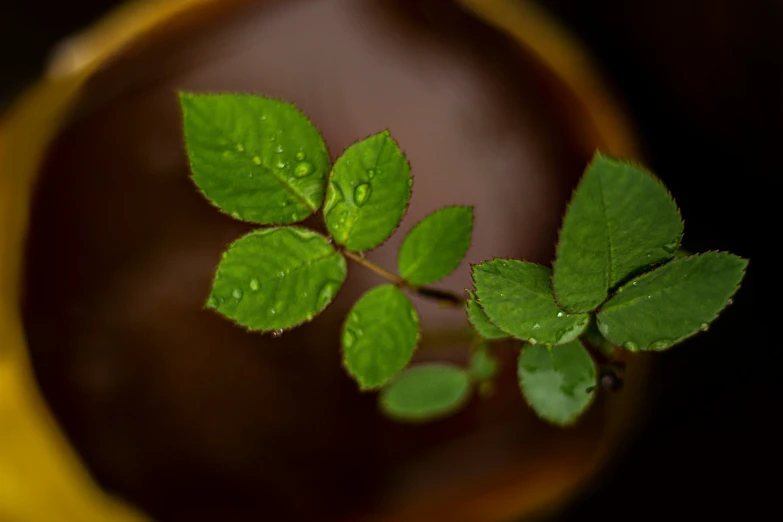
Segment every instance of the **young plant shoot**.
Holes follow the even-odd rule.
[[[470,247],[474,209],[456,205],[435,211],[413,227],[401,243],[396,274],[367,260],[363,254],[381,245],[395,232],[405,213],[412,191],[411,169],[406,158],[387,130],[352,145],[332,164],[322,136],[305,115],[289,102],[252,95],[181,93],[185,139],[194,183],[219,211],[261,226],[230,245],[220,261],[206,306],[248,330],[279,335],[312,319],[330,305],[346,278],[347,259],[388,279],[360,297],[344,320],[340,341],[345,369],[361,390],[379,390],[380,409],[392,418],[410,422],[430,421],[453,413],[469,402],[474,391],[487,391],[497,370],[491,343],[510,338],[517,340],[519,387],[528,404],[544,420],[562,426],[574,424],[600,389],[618,384],[599,370],[594,359],[609,357],[616,351],[664,351],[707,328],[731,301],[743,277],[748,261],[728,253],[681,254],[683,223],[674,200],[657,177],[632,163],[596,154],[575,190],[563,221],[552,269],[522,260],[496,259],[472,265],[473,288],[461,296],[430,287],[456,269]],[[408,366],[420,340],[420,319],[408,293],[455,305],[455,313],[465,313],[476,334],[474,352],[467,368],[441,362]],[[295,225],[314,215],[323,226],[317,230]]]

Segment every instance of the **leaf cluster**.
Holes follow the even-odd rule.
[[[371,289],[359,298],[345,319],[340,340],[345,369],[362,390],[380,390],[380,408],[392,418],[416,422],[442,417],[467,403],[474,388],[486,391],[499,368],[489,349],[490,342],[510,338],[522,341],[518,365],[519,384],[527,401],[542,418],[560,425],[572,424],[592,401],[599,373],[589,350],[663,350],[707,328],[731,299],[743,276],[747,261],[721,251],[676,258],[684,229],[677,205],[657,178],[635,165],[598,154],[588,167],[567,209],[552,270],[523,260],[495,259],[471,266],[474,286],[463,299],[429,287],[459,267],[469,247],[473,228],[473,207],[453,206],[433,211],[409,231],[400,246],[396,274],[374,265],[363,256],[386,241],[396,230],[407,210],[413,180],[407,158],[387,130],[350,145],[333,163],[320,133],[304,114],[288,102],[258,96],[181,93],[184,128],[193,181],[210,202],[232,217],[263,226],[234,241],[222,256],[206,306],[251,331],[269,332],[274,336],[313,319],[332,302],[346,279],[348,259],[385,276],[390,282]],[[475,346],[469,367],[431,362],[407,368],[420,339],[420,319],[407,293],[461,302],[475,331]],[[321,228],[300,225],[314,215]]]

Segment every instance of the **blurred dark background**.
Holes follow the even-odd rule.
[[[783,351],[776,326],[780,287],[773,251],[781,239],[778,200],[781,196],[781,142],[783,138],[783,2],[776,0],[663,0],[630,2],[626,0],[538,0],[584,40],[628,104],[648,150],[650,167],[664,179],[682,208],[687,227],[685,247],[698,251],[713,249],[730,250],[751,260],[748,276],[732,310],[713,327],[711,335],[698,337],[681,348],[660,355],[652,401],[641,436],[623,452],[613,469],[577,502],[561,520],[580,520],[590,517],[612,520],[694,515],[704,517],[736,511],[746,518],[776,512],[783,439]],[[0,2],[0,111],[40,72],[53,46],[63,38],[90,23],[115,4],[117,0],[86,0],[62,3]]]

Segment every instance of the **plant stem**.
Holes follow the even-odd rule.
[[[424,286],[414,285],[354,252],[343,249],[342,253],[351,260],[398,286],[403,287],[423,297],[437,300],[443,304],[456,307],[462,307],[465,303],[465,299],[452,292]]]

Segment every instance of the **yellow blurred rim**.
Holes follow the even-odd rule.
[[[57,426],[40,395],[29,364],[19,307],[20,286],[25,236],[27,231],[33,183],[47,147],[63,126],[85,82],[106,61],[136,39],[191,8],[237,0],[137,0],[120,7],[88,31],[64,43],[50,67],[48,75],[27,91],[0,120],[0,339],[0,521],[143,521],[144,517],[104,493],[95,484]],[[586,117],[581,124],[589,138],[607,153],[638,158],[634,135],[587,54],[570,34],[531,2],[523,0],[459,0],[465,7],[517,40],[560,80],[582,107]],[[566,476],[540,483],[558,484],[550,490],[538,490],[536,495],[508,495],[488,498],[477,507],[476,520],[500,520],[549,506],[571,492],[588,477],[587,469],[584,476]],[[613,438],[624,419],[613,419],[606,436]]]

